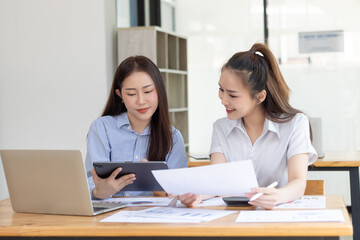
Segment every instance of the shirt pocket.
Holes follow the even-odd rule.
[[[128,150],[111,149],[111,161],[114,162],[132,162],[133,160],[133,153]]]

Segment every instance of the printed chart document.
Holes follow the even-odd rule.
[[[143,210],[137,211],[121,211],[116,213],[109,217],[102,220],[101,222],[167,222],[171,223],[178,222],[194,222],[209,221],[229,215],[239,211],[219,210],[200,209],[184,208],[158,207],[154,207]]]
[[[345,219],[340,209],[331,209],[329,210],[266,210],[244,211],[240,211],[240,212],[235,222],[344,222]]]
[[[313,209],[326,208],[326,196],[306,195],[294,201],[287,203],[280,204],[274,207],[274,209]]]
[[[209,195],[232,196],[245,196],[245,193],[251,192],[251,188],[258,187],[258,184],[253,165],[251,160],[243,160],[239,161],[205,166],[178,169],[158,170],[153,170],[152,172],[159,183],[167,193],[178,195],[187,193],[191,193]]]
[[[185,219],[165,218],[156,218],[149,216],[145,216],[139,215],[139,211],[120,211],[100,221],[103,222],[117,222],[138,223],[197,223],[201,222],[200,220],[190,219]]]
[[[140,206],[138,207],[147,206],[168,206],[172,199],[171,199],[167,197],[124,197],[118,198],[114,197],[116,198],[112,198],[101,200],[91,200],[94,202],[100,202],[121,203],[126,203],[128,207],[135,207]],[[203,200],[203,202],[196,206],[199,206],[197,207],[214,206],[226,206],[225,202],[223,201],[221,197],[214,197],[214,198]],[[177,207],[185,207],[185,205],[181,204],[181,203],[178,199],[176,206]]]

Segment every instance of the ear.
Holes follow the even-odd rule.
[[[263,90],[258,93],[257,94],[258,104],[261,104],[266,98],[267,93],[266,90]]]
[[[120,98],[122,98],[121,93],[119,89],[116,89],[115,92]]]

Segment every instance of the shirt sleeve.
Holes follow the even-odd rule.
[[[221,146],[221,142],[219,138],[219,134],[221,134],[219,127],[221,127],[220,126],[216,121],[213,125],[212,139],[209,154],[210,156],[213,153],[217,152],[219,153],[223,153],[223,150]]]
[[[95,187],[91,174],[91,170],[93,169],[93,162],[110,162],[110,147],[104,124],[98,119],[94,121],[90,128],[87,138],[87,153],[85,163],[87,174],[90,194],[94,200],[92,193]]]
[[[314,148],[311,143],[310,137],[309,122],[308,118],[305,115],[301,114],[297,114],[299,115],[295,116],[294,123],[294,129],[292,134],[290,138],[287,154],[287,159],[289,159],[293,156],[297,154],[308,153],[309,155],[309,160],[308,164],[310,165],[317,160],[318,157],[316,152]]]
[[[168,153],[166,160],[169,169],[180,168],[186,168],[187,166],[187,158],[183,138],[179,130],[175,129],[174,131],[173,129],[173,145],[172,149],[170,153]]]

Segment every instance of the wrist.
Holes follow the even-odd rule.
[[[110,196],[103,194],[99,193],[96,189],[95,187],[92,192],[92,196],[95,198],[100,199],[104,199],[111,198],[112,196],[111,194]]]

